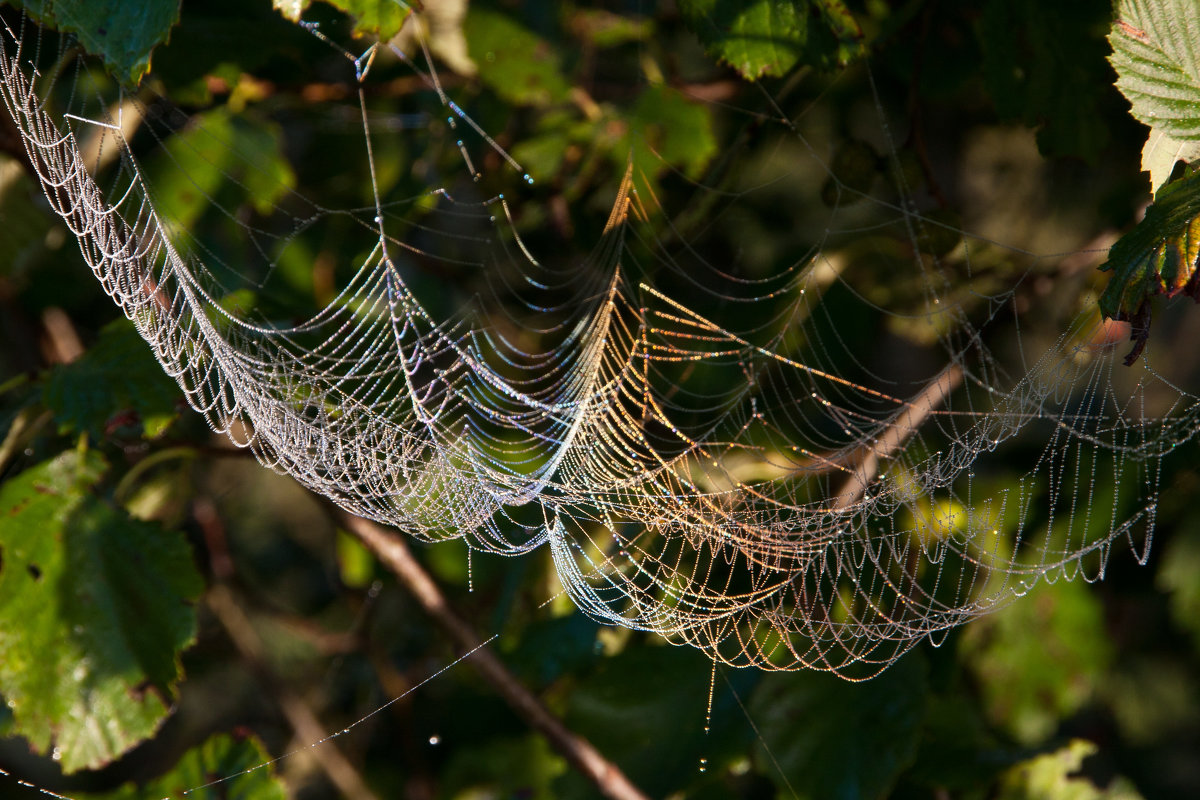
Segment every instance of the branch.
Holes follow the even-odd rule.
[[[263,643],[228,587],[222,583],[214,583],[207,595],[207,604],[226,631],[231,641],[263,685],[269,688],[298,740],[302,742],[323,742],[322,746],[312,748],[311,753],[326,775],[344,797],[365,800],[376,800],[376,796],[368,787],[360,774],[336,745],[328,741],[329,735],[312,710],[302,699],[286,687],[270,670],[263,655]]]
[[[887,429],[870,446],[831,502],[831,509],[838,511],[846,510],[856,502],[877,475],[879,462],[895,452],[962,381],[964,371],[956,364],[952,364],[929,383],[915,399],[905,405],[904,409]]]
[[[571,731],[525,688],[489,650],[481,647],[482,641],[475,633],[449,606],[439,587],[418,562],[401,536],[373,522],[338,511],[337,521],[361,540],[395,575],[422,607],[463,652],[472,651],[469,661],[480,674],[527,723],[543,735],[551,745],[563,755],[570,765],[591,781],[604,796],[617,800],[647,800],[646,796],[630,782],[618,766],[609,761],[587,740]]]

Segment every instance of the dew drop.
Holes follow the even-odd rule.
[[[440,736],[435,734],[429,737],[428,742],[431,746],[435,746],[439,745],[441,740]]]

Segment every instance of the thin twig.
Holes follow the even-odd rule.
[[[344,512],[337,512],[339,523],[353,534],[390,569],[422,607],[462,651],[474,651],[468,660],[505,700],[513,710],[542,735],[575,769],[592,782],[603,795],[614,800],[646,800],[646,796],[626,777],[619,767],[608,760],[588,741],[570,730],[509,672],[490,650],[480,647],[482,640],[450,607],[440,589],[416,559],[401,536],[377,524]]]
[[[310,707],[273,674],[265,659],[263,643],[226,582],[233,576],[234,566],[226,546],[224,529],[212,503],[204,497],[195,503],[194,514],[209,547],[214,582],[206,595],[207,605],[221,624],[240,655],[257,677],[260,683],[271,692],[298,740],[304,742],[322,742],[322,746],[311,748],[315,761],[344,797],[354,800],[376,800],[376,796],[368,787],[359,773],[330,738]]]
[[[207,592],[207,604],[224,628],[242,657],[257,675],[261,684],[270,690],[298,740],[302,742],[323,742],[322,746],[310,749],[314,759],[342,795],[355,800],[375,800],[376,796],[368,787],[360,774],[333,742],[327,741],[328,733],[309,706],[278,679],[266,664],[263,643],[228,587],[221,583],[215,583]]]
[[[870,446],[831,502],[831,508],[839,511],[847,509],[858,500],[877,474],[879,462],[895,452],[962,381],[964,371],[956,364],[952,364],[929,383],[918,396],[908,403],[890,426]]]

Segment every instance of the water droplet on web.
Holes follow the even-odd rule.
[[[528,173],[524,173],[523,177],[527,184],[532,185],[536,182],[534,180]]]
[[[699,761],[699,772],[703,773],[707,771],[707,758],[702,757]]]
[[[431,746],[436,746],[440,744],[441,740],[439,735],[434,734],[429,737],[428,742]]]

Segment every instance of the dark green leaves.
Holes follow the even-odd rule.
[[[191,604],[203,587],[183,535],[129,518],[90,492],[107,467],[99,454],[69,451],[6,482],[0,490],[0,665],[0,689],[14,716],[13,732],[26,737],[35,749],[59,748],[62,769],[69,771],[105,764],[155,731],[168,711],[180,670],[178,654],[194,637],[195,617]]]
[[[726,2],[722,0],[680,0],[680,10],[711,56],[729,64],[748,80],[782,76],[800,63],[827,66],[846,63],[864,53],[861,28],[841,0],[752,0],[748,2]]]
[[[700,759],[705,757],[714,768],[740,745],[747,728],[736,723],[741,713],[725,681],[718,675],[714,701],[712,727],[708,736],[701,738],[693,734],[703,730],[705,701],[708,694],[711,665],[701,654],[677,647],[628,647],[615,656],[604,659],[599,669],[572,689],[568,702],[567,724],[616,761],[636,785],[652,797],[666,796],[671,790],[703,776],[699,771]],[[575,774],[563,779],[558,796],[593,797],[594,789],[581,783]],[[757,678],[755,671],[728,671],[726,675],[743,698],[748,694],[749,683]]]
[[[771,753],[765,760],[777,762],[783,775],[771,774],[783,791],[799,793],[804,798],[839,800],[882,798],[915,756],[918,742],[918,731],[925,714],[928,681],[925,660],[911,653],[879,676],[861,683],[851,683],[823,672],[777,673],[765,676],[748,709]]]
[[[1184,294],[1200,301],[1200,283],[1196,278],[1197,260],[1200,256],[1200,173],[1191,173],[1182,179],[1165,185],[1160,191],[1141,222],[1113,246],[1102,269],[1114,273],[1098,303],[1104,317],[1131,321],[1135,346],[1125,361],[1131,365],[1140,353],[1148,336],[1150,315],[1149,299],[1160,293],[1169,297]]]
[[[48,27],[75,35],[86,51],[101,58],[112,72],[122,81],[136,84],[150,68],[151,53],[154,47],[166,41],[172,28],[179,20],[180,0],[140,0],[136,2],[121,0],[10,0],[16,5],[25,9],[34,20]]]
[[[983,75],[1000,117],[1038,128],[1038,148],[1047,155],[1076,155],[1094,163],[1110,138],[1101,113],[1108,87],[1091,79],[1104,65],[1105,45],[1101,34],[1109,16],[1109,0],[1091,0],[1072,4],[1042,2],[1038,0],[989,0],[979,21],[979,37],[983,52]]]
[[[101,439],[118,427],[137,426],[144,437],[152,438],[161,434],[179,414],[182,398],[179,388],[162,370],[146,343],[128,321],[120,320],[105,327],[93,347],[77,361],[56,367],[47,377],[43,390],[43,400],[53,413],[62,431],[86,432],[95,439]]]

